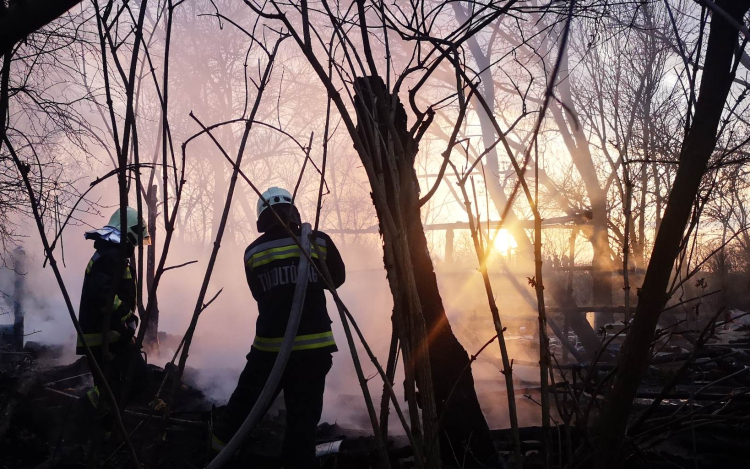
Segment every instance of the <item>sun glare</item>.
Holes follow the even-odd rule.
[[[497,234],[494,241],[494,247],[496,251],[500,254],[505,254],[508,250],[516,248],[517,246],[516,242],[506,229],[501,229]]]

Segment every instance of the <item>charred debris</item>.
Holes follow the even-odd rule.
[[[750,436],[750,315],[739,310],[723,311],[711,294],[689,305],[677,304],[670,311],[685,307],[689,313],[673,316],[675,322],[660,327],[653,342],[648,368],[637,393],[627,439],[635,453],[627,467],[727,467],[746,467],[747,457],[741,449]],[[60,365],[63,347],[51,347],[27,339],[21,348],[13,336],[4,332],[0,344],[0,468],[63,468],[86,467],[90,460],[77,409],[93,382],[85,356],[70,364]],[[603,404],[603,387],[617,366],[613,359],[619,352],[630,324],[620,320],[602,327],[599,332],[601,346],[591,357],[573,331],[566,334],[568,349],[557,336],[550,339],[550,349],[555,368],[549,394],[554,403],[553,426],[547,433],[542,427],[520,427],[519,435],[525,467],[544,467],[545,439],[549,439],[550,467],[574,467],[575,463],[586,465],[587,454],[575,452],[592,436],[593,426]],[[160,398],[169,387],[176,365],[167,363],[168,377],[163,368],[150,364],[147,390],[125,408],[123,418],[142,462],[148,467],[181,468],[202,467],[212,455],[209,447],[212,421],[223,408],[217,408],[198,390],[190,384],[199,371],[187,368],[173,409],[165,419]],[[319,425],[317,449],[321,468],[350,468],[379,467],[377,442],[366,428],[345,428],[326,422]],[[284,429],[283,400],[277,400],[229,467],[277,467]],[[397,431],[386,441],[392,467],[415,468],[413,453],[406,437]],[[113,432],[99,463],[100,467],[129,467],[130,461],[121,439]],[[527,318],[508,322],[508,343],[518,347],[532,348],[535,341]],[[515,443],[510,429],[491,429],[492,443],[506,465],[512,466]],[[514,386],[519,400],[540,401],[539,383],[518,383]],[[159,338],[163,348],[178,347],[178,338],[161,333]],[[578,310],[563,313],[553,306],[551,315],[582,314]],[[444,462],[442,467],[484,467],[476,464],[452,465]],[[515,362],[515,366],[539,367],[537,363]],[[573,357],[590,357],[580,362]],[[481,350],[471,360],[480,358]]]

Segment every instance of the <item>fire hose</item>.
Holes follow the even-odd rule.
[[[289,318],[281,346],[268,379],[256,402],[251,411],[237,432],[216,457],[212,460],[206,469],[218,469],[224,466],[231,458],[243,442],[246,437],[264,415],[274,395],[282,377],[292,349],[299,325],[306,294],[309,275],[309,262],[307,256],[302,254],[299,261],[296,286]],[[310,254],[310,243],[309,236],[311,232],[311,225],[305,222],[302,226],[302,234],[300,240],[303,249],[306,253]]]

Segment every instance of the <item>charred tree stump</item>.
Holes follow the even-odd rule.
[[[436,416],[444,413],[440,435],[440,451],[447,460],[463,460],[465,451],[470,453],[465,462],[485,462],[491,460],[495,453],[488,426],[480,408],[471,371],[460,376],[469,361],[469,355],[455,337],[446,316],[422,224],[419,206],[419,186],[414,167],[414,160],[418,150],[418,139],[407,130],[407,116],[398,98],[389,92],[380,77],[362,77],[355,80],[355,107],[358,121],[357,130],[364,148],[355,148],[367,169],[384,246],[386,271],[394,300],[394,326],[403,351],[407,393],[414,434],[419,434],[413,391],[414,381],[419,389],[424,427],[424,444],[428,467],[434,467],[436,432]],[[449,409],[443,404],[458,380]]]

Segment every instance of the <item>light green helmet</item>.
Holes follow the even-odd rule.
[[[125,234],[126,239],[134,246],[141,244],[147,245],[151,245],[151,241],[147,223],[143,220],[139,220],[138,214],[137,210],[127,206],[127,230]],[[123,231],[120,226],[121,218],[121,210],[117,209],[111,217],[107,225],[108,226],[117,229],[122,235]]]

